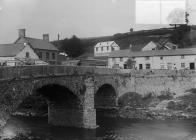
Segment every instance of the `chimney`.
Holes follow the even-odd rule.
[[[26,36],[25,32],[27,31],[24,29],[19,29],[18,32],[18,37],[20,38],[24,38]]]
[[[49,34],[43,34],[43,40],[49,42]]]

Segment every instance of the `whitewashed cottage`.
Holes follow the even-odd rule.
[[[120,50],[120,47],[113,41],[108,41],[106,42],[101,42],[97,43],[94,47],[94,56],[96,57],[105,56],[109,56],[109,53],[113,51]]]

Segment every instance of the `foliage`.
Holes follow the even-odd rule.
[[[133,92],[130,92],[126,93],[119,98],[118,103],[119,106],[126,106],[137,107],[141,107],[142,105],[142,96],[140,94]]]
[[[61,50],[65,51],[68,55],[69,56],[74,58],[79,56],[85,52],[85,46],[83,42],[84,41],[82,41],[78,38],[75,36],[71,37],[73,38],[67,39],[67,38],[63,40],[61,46]]]
[[[169,88],[168,90],[162,91],[161,90],[161,94],[156,97],[161,101],[166,100],[170,100],[174,98],[175,93],[170,92]]]
[[[184,47],[185,45],[189,45],[187,46],[191,45],[191,42],[189,38],[185,38],[185,36],[189,31],[190,33],[190,26],[186,25],[181,25],[178,27],[174,28],[174,30],[171,37],[170,38],[173,43],[178,44],[179,44],[180,47]]]
[[[185,23],[185,18],[184,20],[185,14],[185,10],[183,9],[177,8],[173,10],[172,10],[167,18],[168,22],[171,24],[181,24]]]
[[[136,63],[133,59],[129,59],[124,63],[127,65],[127,69],[133,69],[135,67],[135,63]]]

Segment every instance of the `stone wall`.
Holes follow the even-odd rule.
[[[167,91],[168,92],[175,93],[176,97],[182,95],[186,93],[190,90],[194,88],[196,88],[196,71],[186,70],[174,71],[176,70],[144,70],[142,71],[127,71],[123,74],[120,76],[119,83],[119,96],[123,95],[124,93],[131,92],[135,92],[144,95],[150,93],[154,93],[152,94],[160,95],[162,91],[163,92]]]

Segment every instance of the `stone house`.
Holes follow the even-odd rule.
[[[97,43],[94,47],[94,56],[97,57],[104,56],[108,56],[110,52],[118,50],[120,50],[120,47],[113,41],[108,41],[106,42],[101,42]]]
[[[57,64],[57,60],[58,50],[53,44],[49,42],[49,34],[43,34],[43,39],[38,39],[34,38],[26,37],[26,32],[25,34],[26,30],[24,29],[19,29],[18,34],[18,38],[15,42],[15,44],[25,43],[29,44],[38,56],[39,58],[40,59],[50,64]]]
[[[196,48],[188,48],[186,49],[181,49],[161,50],[156,50],[142,51],[134,52],[129,50],[131,49],[122,50],[111,52],[109,56],[108,57],[108,67],[111,68],[115,67],[121,68],[125,68],[126,61],[129,59],[131,59],[135,61],[135,68],[140,69],[186,69],[195,69],[196,59]]]
[[[29,65],[45,65],[48,64],[42,61],[41,61],[37,55],[31,47],[31,46],[25,43],[23,44],[19,44],[19,43],[17,44],[0,44],[0,65],[3,66],[12,66]]]

